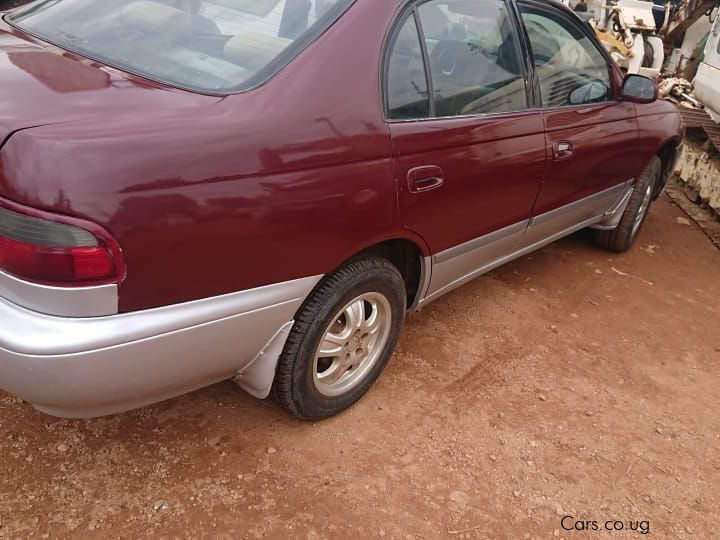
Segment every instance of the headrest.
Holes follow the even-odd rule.
[[[155,32],[166,31],[170,29],[186,28],[190,21],[190,15],[186,12],[176,8],[157,2],[150,0],[138,0],[127,5],[122,11],[122,15],[131,27],[147,32]]]
[[[224,52],[226,59],[249,70],[258,70],[264,67],[274,58],[286,48],[293,40],[257,33],[248,32],[236,36],[230,39],[225,46]]]
[[[219,5],[234,10],[247,13],[261,17],[265,17],[279,4],[280,0],[206,0],[206,2]]]

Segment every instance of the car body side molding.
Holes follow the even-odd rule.
[[[538,249],[578,230],[596,224],[609,227],[616,226],[624,211],[633,188],[633,179],[625,182],[530,219],[522,221],[436,254],[432,259],[432,275],[428,292],[419,302],[419,307],[423,306],[480,275],[508,262]]]

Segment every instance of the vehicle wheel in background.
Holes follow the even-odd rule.
[[[402,276],[396,267],[384,258],[372,257],[353,261],[323,279],[299,311],[294,325],[279,360],[273,390],[276,400],[299,419],[316,420],[332,416],[348,408],[365,394],[383,370],[397,343],[406,312],[406,289]]]

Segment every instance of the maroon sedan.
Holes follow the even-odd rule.
[[[588,27],[560,3],[535,0],[39,0],[3,15],[0,33],[0,386],[53,416],[86,417],[125,411],[231,378],[255,397],[270,396],[301,419],[318,419],[338,413],[358,400],[380,375],[396,345],[407,310],[415,310],[482,273],[580,229],[593,227],[600,246],[621,252],[632,246],[652,201],[664,187],[682,137],[681,121],[674,105],[658,100],[654,82],[636,75],[622,76]]]

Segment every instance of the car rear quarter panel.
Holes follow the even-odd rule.
[[[327,272],[364,247],[389,238],[409,236],[398,221],[389,132],[382,116],[378,66],[383,37],[397,3],[393,2],[357,2],[339,22],[266,85],[251,92],[231,96],[209,105],[179,112],[136,115],[132,109],[100,121],[84,121],[45,126],[16,133],[3,149],[0,164],[0,192],[6,197],[28,205],[89,219],[106,227],[118,240],[127,263],[127,277],[120,287],[120,311],[130,311],[196,299]]]

